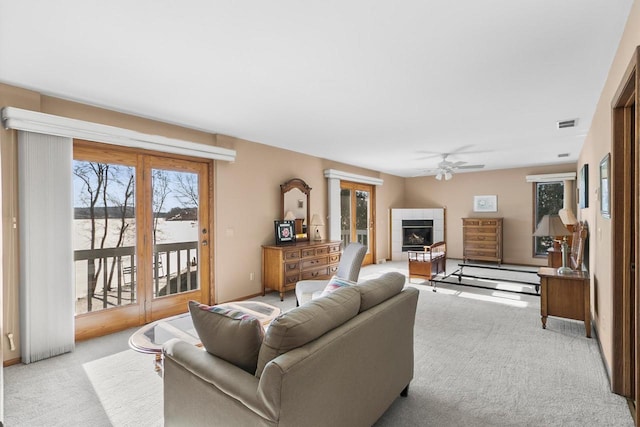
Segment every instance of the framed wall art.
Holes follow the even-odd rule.
[[[482,195],[480,196],[474,196],[474,212],[497,212],[497,195]]]
[[[294,229],[295,225],[295,221],[291,220],[274,220],[275,229],[276,245],[295,243],[295,238],[296,240]]]
[[[611,218],[610,207],[610,155],[609,153],[600,161],[600,209],[601,215],[605,218]]]
[[[588,208],[589,204],[588,203],[588,164],[584,164],[580,171],[578,183],[578,200],[580,209]]]

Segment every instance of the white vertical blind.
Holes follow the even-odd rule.
[[[18,163],[20,262],[20,309],[21,353],[23,363],[29,363],[71,351],[74,347],[74,297],[72,232],[73,204],[72,173],[73,147],[72,138],[18,131]]]

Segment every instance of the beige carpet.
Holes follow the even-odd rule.
[[[415,280],[411,285],[421,290],[415,329],[415,374],[407,398],[398,398],[376,425],[381,426],[633,426],[625,399],[610,392],[595,339],[585,338],[583,323],[549,317],[547,330],[541,330],[539,314],[539,297],[449,284],[439,284],[437,292]],[[162,426],[162,382],[153,370],[153,356],[140,354],[128,349],[127,340],[132,330],[78,344],[75,352],[26,366],[16,365],[5,369],[5,426]],[[362,269],[361,278],[375,277],[387,270],[406,272],[406,264],[393,262]],[[289,293],[282,304],[275,293],[256,299],[289,309],[295,305],[293,293]]]

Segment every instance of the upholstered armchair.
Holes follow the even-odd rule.
[[[367,247],[359,243],[351,242],[344,250],[341,257],[336,276],[353,282],[357,282],[362,263],[367,251]],[[329,282],[329,278],[324,280],[306,280],[297,282],[295,289],[297,304],[300,305],[313,299],[314,293],[320,294]]]

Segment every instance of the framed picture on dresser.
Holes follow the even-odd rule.
[[[273,222],[275,226],[275,231],[276,245],[288,244],[295,243],[296,239],[294,229],[295,225],[295,221],[291,220],[277,220]]]

